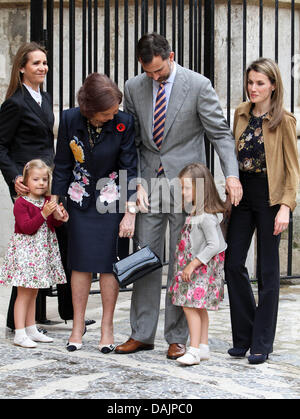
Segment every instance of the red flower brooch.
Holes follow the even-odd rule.
[[[116,127],[117,131],[121,132],[125,131],[126,128],[124,124],[123,123],[119,123]]]

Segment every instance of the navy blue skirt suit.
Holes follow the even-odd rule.
[[[112,265],[116,260],[116,240],[118,235],[120,222],[124,215],[124,205],[136,192],[135,187],[128,189],[128,183],[137,177],[137,155],[134,138],[134,122],[133,117],[121,111],[116,114],[112,120],[104,124],[100,135],[96,142],[92,142],[90,130],[88,130],[87,120],[80,112],[80,108],[73,108],[63,112],[59,127],[52,187],[52,194],[67,196],[67,208],[70,217],[68,222],[69,234],[68,260],[69,266],[72,270],[83,272],[112,273]]]

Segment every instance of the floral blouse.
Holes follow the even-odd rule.
[[[246,129],[239,139],[238,148],[238,155],[239,169],[243,171],[255,173],[264,172],[266,171],[266,162],[264,144],[263,134],[262,127],[263,120],[267,115],[267,113],[263,115],[258,117],[254,116],[251,109],[249,123]]]

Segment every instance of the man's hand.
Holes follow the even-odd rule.
[[[148,195],[146,191],[142,185],[138,183],[137,188],[137,203],[139,211],[143,213],[147,213],[148,211],[149,204]]]
[[[233,205],[237,206],[242,198],[243,193],[242,186],[238,178],[231,176],[227,178],[226,179],[226,183],[225,187],[227,192],[228,192],[230,200],[232,204]]]

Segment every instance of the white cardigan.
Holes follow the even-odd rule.
[[[207,264],[212,258],[227,248],[227,245],[225,241],[222,233],[217,215],[207,213],[203,213],[203,214],[195,216],[188,217],[187,220],[193,226],[190,233],[191,247],[193,258],[198,258],[203,264]]]

